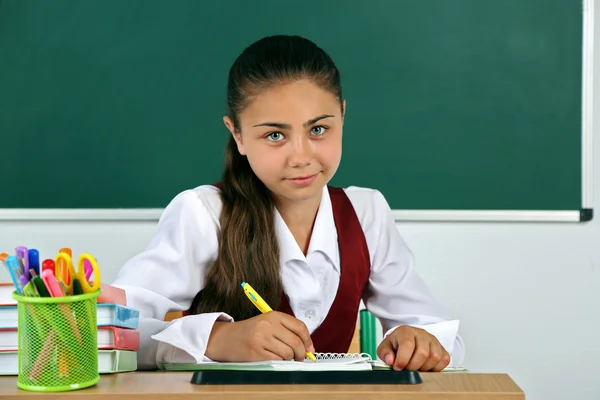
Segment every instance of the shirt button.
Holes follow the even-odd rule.
[[[305,317],[308,317],[306,318],[311,319],[315,317],[316,315],[316,314],[315,310],[311,309],[305,311]]]

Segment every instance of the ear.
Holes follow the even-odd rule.
[[[345,114],[346,112],[346,100],[343,100],[342,103],[342,126],[343,126]]]
[[[228,116],[224,116],[223,120],[225,125],[232,135],[234,139],[236,142],[239,153],[244,156],[246,155],[244,147],[242,140],[241,133],[237,130],[236,129],[232,120]]]

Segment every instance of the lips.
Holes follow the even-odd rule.
[[[315,173],[317,174],[305,176],[293,178],[289,178],[286,180],[296,186],[301,187],[308,186],[313,183],[316,179],[319,173]]]
[[[300,177],[290,178],[288,179],[296,180],[300,180],[307,179],[311,178],[317,174],[312,174],[314,175],[309,175]]]

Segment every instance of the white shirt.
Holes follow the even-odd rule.
[[[207,359],[204,355],[212,327],[216,320],[231,321],[231,317],[223,313],[211,313],[187,316],[170,322],[163,322],[166,312],[188,310],[196,294],[204,288],[206,273],[217,258],[219,222],[222,205],[217,187],[206,185],[182,192],[166,207],[158,223],[158,230],[146,250],[132,258],[121,268],[113,285],[126,290],[128,306],[139,310],[141,339],[138,361],[139,369],[155,368],[171,362],[201,362]],[[349,186],[345,191],[355,210],[365,235],[371,262],[371,275],[362,299],[366,308],[379,319],[387,335],[399,325],[409,325],[422,328],[434,335],[451,355],[451,366],[461,366],[464,356],[464,344],[458,333],[458,321],[452,320],[446,310],[434,299],[421,279],[414,271],[412,254],[398,231],[388,203],[379,191]],[[311,334],[324,320],[333,302],[340,280],[339,250],[331,200],[325,186],[315,222],[307,254],[304,255],[279,213],[275,210],[275,226],[280,248],[282,283],[295,316],[305,323]]]

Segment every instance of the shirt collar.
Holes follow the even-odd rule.
[[[325,186],[322,191],[322,195],[314,225],[312,234],[308,250],[308,254],[319,251],[326,255],[339,272],[339,263],[338,237],[333,214],[333,209],[327,186]],[[278,211],[275,208],[275,228],[280,247],[280,261],[282,266],[290,260],[300,260],[306,262],[306,258],[302,252],[291,232],[288,228]]]

